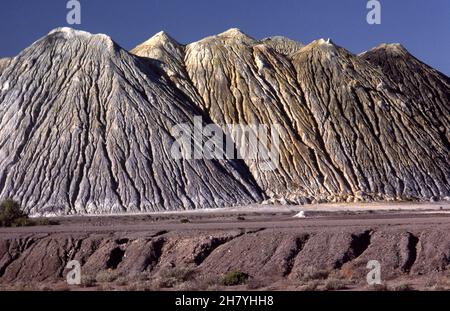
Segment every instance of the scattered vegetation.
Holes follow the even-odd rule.
[[[193,279],[195,270],[187,268],[172,268],[163,270],[160,274],[160,278],[156,282],[157,287],[164,288],[172,288],[182,283],[184,283]]]
[[[182,284],[180,290],[193,291],[211,291],[211,290],[215,291],[219,290],[218,283],[218,279],[213,276],[199,276],[192,280]]]
[[[96,283],[96,278],[95,276],[87,275],[86,276],[82,276],[81,283],[82,286],[87,288],[94,287],[96,286],[97,282]]]
[[[167,278],[172,278],[178,281],[179,282],[185,282],[189,280],[193,277],[195,271],[193,269],[185,268],[175,268],[171,269],[168,269],[163,272],[163,276]]]
[[[95,278],[96,282],[99,283],[110,283],[116,281],[116,280],[119,276],[116,271],[109,269],[107,270],[105,270],[98,272]]]
[[[183,218],[179,221],[184,224],[185,223],[190,223],[190,220],[187,218]]]
[[[124,276],[122,276],[118,277],[115,281],[115,284],[118,286],[125,286],[129,284],[130,282],[129,278]],[[145,283],[143,280],[142,283]]]
[[[241,285],[245,283],[246,283],[249,278],[249,275],[243,272],[239,271],[233,271],[226,274],[221,281],[221,284],[225,286],[234,286]]]
[[[145,282],[141,282],[129,284],[125,286],[125,291],[140,292],[157,291],[161,290],[161,288],[157,286],[152,282],[151,281],[147,281]],[[112,290],[116,289],[113,286]]]
[[[55,221],[50,220],[46,218],[37,219],[33,220],[29,218],[29,215],[22,210],[20,205],[18,202],[11,199],[7,199],[0,202],[0,227],[15,227],[38,226],[44,226],[55,225],[59,224]]]
[[[28,215],[21,210],[19,203],[11,199],[7,199],[0,202],[0,227],[16,227],[31,226],[35,224],[29,219]]]

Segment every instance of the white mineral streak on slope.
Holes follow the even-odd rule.
[[[263,70],[266,66],[266,64],[265,64],[263,59],[262,59],[258,56],[256,56],[255,59],[256,65],[258,69],[258,72],[260,75],[263,74]]]
[[[6,81],[5,83],[4,81],[1,91],[4,92],[8,91],[10,87],[9,81]]]
[[[331,39],[329,38],[326,40],[322,38],[317,41],[319,45],[333,46],[333,43]]]

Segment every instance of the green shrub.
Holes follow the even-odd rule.
[[[184,224],[189,223],[190,223],[190,220],[186,218],[184,218],[179,221]]]
[[[0,227],[12,227],[29,226],[33,225],[33,222],[29,220],[28,215],[21,210],[19,203],[11,199],[7,199],[0,202]]]
[[[0,227],[14,227],[37,226],[47,226],[56,225],[60,224],[56,221],[50,220],[46,218],[42,218],[34,220],[30,219],[27,213],[23,212],[21,208],[19,203],[11,199],[7,199],[0,202]]]
[[[221,282],[222,285],[227,286],[235,286],[243,284],[249,279],[249,275],[240,271],[233,271],[228,273],[223,277],[223,278]]]
[[[195,270],[187,268],[175,268],[168,270],[166,273],[166,277],[173,278],[178,282],[185,282],[190,280],[194,277],[195,273]]]

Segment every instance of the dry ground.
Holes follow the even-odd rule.
[[[0,229],[0,290],[198,290],[240,289],[263,290],[450,290],[450,205],[446,203],[432,204],[399,204],[329,205],[318,207],[253,207],[215,211],[104,217],[74,217],[58,218],[58,226]],[[69,287],[65,281],[67,262],[75,259],[81,263],[83,285]],[[367,285],[366,276],[369,271],[366,267],[369,260],[377,260],[381,263],[383,285],[374,287]],[[247,277],[240,286],[224,286],[233,272],[239,272]],[[300,210],[306,211],[306,219],[292,218]]]

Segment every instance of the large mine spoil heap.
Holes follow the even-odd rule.
[[[448,197],[450,192],[449,119],[450,79],[416,59],[401,44],[383,45],[357,56],[327,40],[320,39],[305,46],[283,37],[256,40],[235,29],[186,45],[180,44],[162,31],[128,53],[108,37],[62,28],[53,31],[13,58],[0,60],[0,196],[15,198],[31,214],[100,214],[198,209],[245,205],[270,200],[298,204],[321,202],[344,202],[380,200],[439,200]],[[169,130],[180,123],[193,125],[194,116],[202,116],[204,123],[214,123],[223,127],[227,124],[280,124],[284,132],[279,147],[281,161],[275,170],[262,170],[260,162],[253,160],[174,159],[170,153],[174,139]]]
[[[416,59],[399,44],[382,45],[360,55],[355,55],[328,40],[320,39],[305,46],[282,36],[256,40],[235,29],[186,45],[180,44],[162,31],[130,52],[123,49],[108,37],[62,28],[53,31],[13,58],[0,60],[0,198],[12,197],[31,215],[76,216],[57,218],[59,225],[28,228],[0,228],[0,289],[21,289],[25,286],[66,288],[67,264],[75,259],[82,267],[83,285],[109,289],[214,289],[225,274],[238,270],[248,276],[247,288],[288,289],[315,289],[317,280],[323,283],[320,288],[335,289],[347,281],[355,288],[366,286],[367,261],[378,260],[382,266],[383,281],[410,278],[420,283],[416,288],[450,286],[448,275],[450,264],[450,218],[444,215],[449,204],[429,205],[438,210],[431,214],[413,214],[409,203],[404,212],[382,213],[377,210],[364,213],[340,212],[325,216],[322,204],[317,215],[293,220],[291,206],[282,213],[279,206],[266,213],[259,210],[237,215],[228,209],[206,213],[141,213],[241,206],[263,203],[301,204],[334,202],[409,201],[430,201],[450,200],[450,140],[449,125],[450,79]],[[279,165],[271,170],[264,169],[266,161],[245,158],[203,159],[175,158],[170,152],[176,139],[170,130],[182,123],[192,131],[199,116],[205,124],[216,124],[224,134],[229,124],[279,126],[282,130],[279,148]],[[238,151],[245,147],[235,136],[231,146]],[[203,145],[205,138],[199,137],[194,144]],[[109,217],[91,217],[99,214],[116,214]]]

